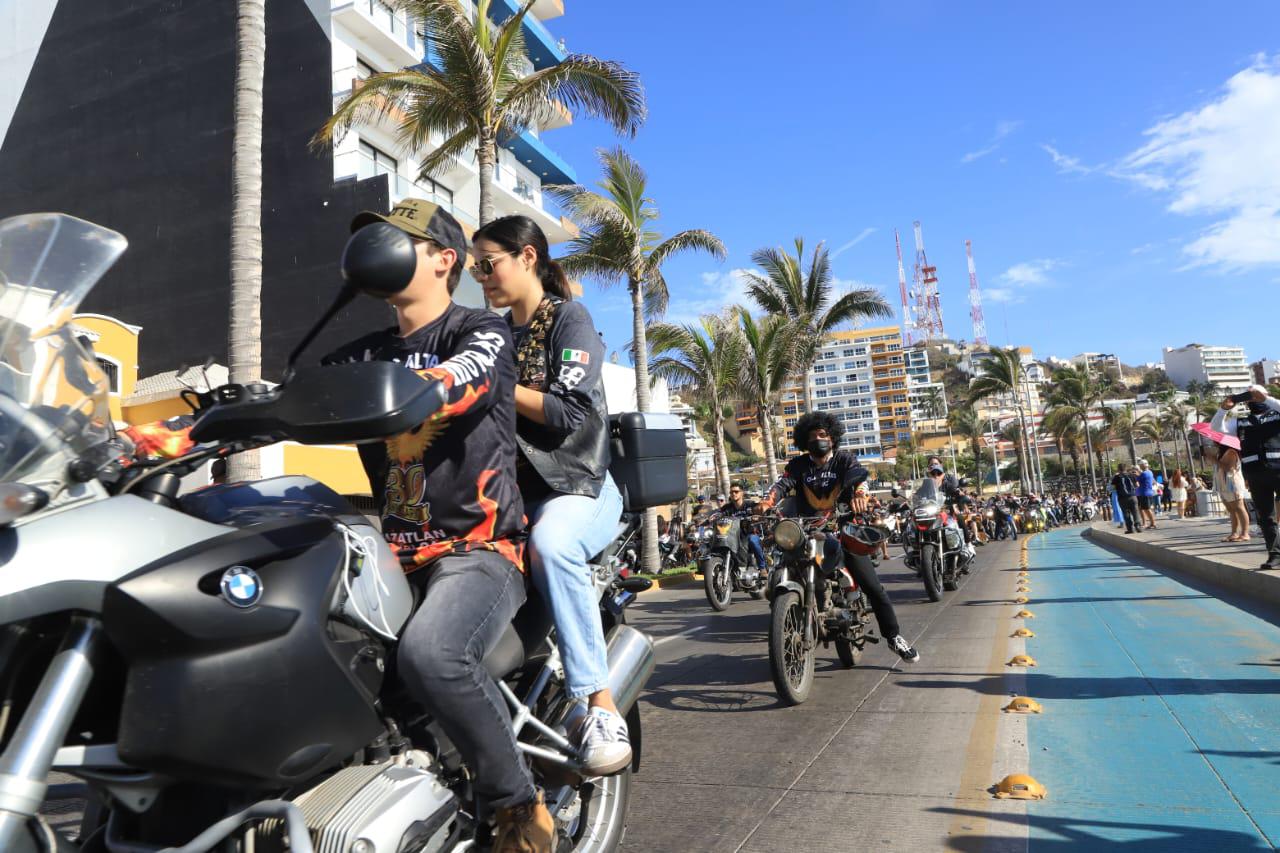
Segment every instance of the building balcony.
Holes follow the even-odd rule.
[[[333,0],[331,7],[332,22],[342,24],[356,39],[369,45],[378,53],[394,60],[402,67],[415,65],[421,62],[425,53],[424,46],[414,26],[409,23],[402,12],[394,12],[390,6],[376,0]]]
[[[577,184],[576,173],[563,159],[531,132],[526,131],[506,141],[505,147],[509,150],[536,175],[540,176],[544,184]]]
[[[536,68],[540,69],[559,64],[567,55],[562,42],[556,40],[541,22],[533,13],[525,16],[523,27],[527,50]],[[496,23],[500,23],[515,15],[522,4],[517,0],[493,0],[489,9],[489,17]]]

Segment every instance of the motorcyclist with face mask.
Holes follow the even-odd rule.
[[[1211,423],[1213,429],[1239,438],[1240,444],[1241,469],[1248,487],[1268,551],[1267,559],[1259,568],[1267,570],[1280,569],[1280,542],[1277,538],[1275,499],[1280,496],[1280,401],[1268,395],[1264,386],[1252,385],[1245,394],[1233,395],[1223,400]],[[1248,410],[1247,417],[1228,416],[1239,402],[1244,402]]]
[[[836,449],[843,432],[842,423],[828,412],[813,412],[802,415],[793,428],[793,443],[801,453],[789,460],[781,477],[768,491],[758,507],[763,513],[791,494],[781,509],[783,515],[805,517],[817,516],[834,511],[838,502],[847,503],[855,513],[867,511],[867,495],[858,493],[858,487],[868,479],[869,473],[849,450]],[[840,546],[838,539],[829,536],[824,540],[823,567],[828,573],[838,570],[841,559],[870,603],[882,635],[888,640],[890,648],[905,661],[916,662],[921,656],[901,634],[893,605],[879,581],[870,557],[851,554]]]

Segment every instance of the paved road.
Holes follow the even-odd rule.
[[[636,851],[924,850],[1019,851],[1097,850],[1120,844],[1137,851],[1268,850],[1280,834],[1280,631],[1266,619],[1093,545],[1070,529],[982,549],[977,572],[940,604],[927,603],[920,582],[895,559],[880,574],[895,601],[905,632],[923,654],[919,664],[904,664],[882,647],[871,647],[856,670],[841,669],[833,653],[820,655],[817,681],[808,704],[788,709],[777,702],[767,668],[767,605],[739,596],[726,614],[711,614],[699,586],[648,593],[633,611],[634,621],[659,637],[659,664],[644,699],[644,765],[636,779],[626,849]],[[1029,772],[1049,789],[1049,800],[1032,803],[994,800],[988,788],[1007,774]],[[1025,560],[1030,572],[1033,639],[1013,639],[1017,573]],[[1044,704],[1043,716],[1001,714],[1011,695],[1029,695]],[[1032,654],[1040,665],[1027,671],[1004,666],[1013,654]]]

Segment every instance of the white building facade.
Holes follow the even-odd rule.
[[[1243,391],[1254,381],[1243,347],[1212,346],[1193,343],[1181,348],[1164,348],[1163,353],[1165,371],[1171,381],[1181,389],[1186,389],[1189,382],[1210,383],[1228,394]]]
[[[394,111],[376,121],[353,128],[334,143],[334,179],[339,180],[387,175],[391,202],[410,196],[431,200],[452,212],[469,233],[478,224],[479,176],[474,151],[467,152],[451,167],[432,177],[420,176],[421,160],[444,141],[434,135],[423,150],[413,150],[401,142],[398,126],[404,115]],[[380,0],[331,0],[332,90],[335,107],[372,74],[433,63],[431,51],[419,36],[416,24]],[[572,123],[570,111],[561,107],[553,119],[502,144],[494,171],[494,203],[496,215],[522,214],[535,219],[552,244],[563,242],[576,233],[572,224],[545,208],[541,191],[544,183],[577,183],[575,172],[541,140],[543,133]],[[524,34],[531,60],[528,71],[552,66],[564,58],[563,46],[553,40],[542,21],[564,14],[562,0],[539,0],[524,21]],[[492,0],[489,16],[498,22],[517,12],[517,0]],[[470,3],[473,18],[477,8]]]
[[[840,446],[855,451],[864,458],[879,458],[882,454],[881,438],[869,347],[869,342],[865,340],[849,341],[836,339],[827,341],[819,348],[807,379],[813,389],[814,405],[817,410],[830,411],[843,422],[845,431]]]

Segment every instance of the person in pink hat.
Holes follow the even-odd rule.
[[[1259,567],[1265,570],[1280,570],[1280,540],[1277,536],[1275,499],[1280,495],[1280,401],[1268,395],[1261,385],[1252,385],[1245,393],[1232,395],[1223,400],[1211,423],[1213,429],[1239,439],[1241,467],[1267,547],[1267,560]],[[1230,412],[1240,403],[1246,404],[1248,414],[1241,417],[1229,417]]]

